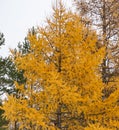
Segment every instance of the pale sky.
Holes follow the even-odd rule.
[[[0,48],[0,56],[8,56],[9,52],[9,48],[13,48],[17,47],[18,42],[20,42],[24,41],[24,39],[27,33],[28,29],[34,26],[41,26],[44,22],[46,17],[50,16],[52,13],[51,14],[52,8],[52,6],[55,1],[56,0],[0,0],[0,33],[1,31],[4,35],[5,39],[5,46],[2,46],[1,50]],[[70,6],[71,8],[72,0],[63,0],[66,5],[69,9]]]

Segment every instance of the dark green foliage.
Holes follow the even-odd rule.
[[[19,71],[16,66],[14,62],[13,61],[13,56],[12,58],[10,56],[3,58],[4,57],[0,57],[0,95],[3,95],[5,93],[11,94],[15,94],[17,93],[17,89],[16,91],[14,83],[15,81],[20,84],[25,84],[26,80],[23,75],[24,71],[22,70]],[[19,45],[18,47],[18,51],[21,51],[22,54],[24,54],[28,53],[29,48],[28,44],[29,45],[26,39],[25,38],[25,43],[24,41],[23,45],[21,49]],[[0,130],[4,130],[6,129],[2,127],[8,124],[8,123],[3,117],[2,119],[2,114],[5,112],[0,109]],[[4,36],[1,32],[0,34],[0,46],[3,45],[4,45],[4,40],[5,42]],[[0,104],[2,102],[1,100]]]
[[[23,76],[23,71],[18,71],[14,63],[11,59],[12,58],[6,57],[8,58],[0,58],[0,86],[1,86],[0,90],[1,94],[5,92],[10,93],[8,94],[13,93],[15,92],[14,83],[16,81],[20,84],[26,83],[25,82],[26,80]]]
[[[18,50],[17,48],[16,52],[19,52],[24,55],[24,54],[28,54],[30,51],[30,44],[28,40],[26,39],[28,38],[25,38],[23,43],[21,44],[22,43],[18,43]]]
[[[4,44],[5,40],[4,35],[3,33],[0,33],[0,46]]]
[[[24,42],[20,43],[19,42],[17,47],[19,48],[15,49],[14,53],[15,52],[19,52],[23,55],[27,54],[31,52],[30,47],[30,43],[27,37],[25,37]],[[29,29],[28,33],[32,35],[36,35],[36,28],[32,27],[33,28]]]
[[[27,37],[25,37],[24,42],[21,43],[23,44],[19,43],[18,44],[18,48],[14,50],[16,51],[14,52],[19,52],[23,55],[27,54],[31,52],[30,47],[30,43]],[[36,28],[32,27],[33,28],[29,29],[28,33],[32,35],[36,35]]]
[[[12,59],[14,58],[12,56],[12,58],[9,56],[4,58],[2,57],[0,57],[0,95],[4,94],[2,93],[7,93],[11,94],[12,93],[16,93],[15,87],[14,84],[15,81],[20,84],[24,84],[26,81],[26,80],[23,75],[24,71],[22,70],[18,71],[18,70],[15,64]],[[20,44],[18,44],[18,49],[15,49],[14,52],[19,52],[24,55],[25,54],[27,54],[29,52],[30,48],[29,42],[28,41],[26,37],[22,45]],[[0,33],[0,45],[3,45],[5,40],[4,37],[3,33]]]
[[[4,130],[6,129],[1,127],[4,126],[6,126],[8,123],[9,122],[5,120],[2,116],[2,115],[4,112],[4,111],[0,109],[0,130]],[[0,107],[2,105],[0,101]]]

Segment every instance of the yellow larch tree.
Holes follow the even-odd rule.
[[[54,12],[51,18],[47,19],[47,25],[44,27],[40,27],[37,29],[37,33],[33,34],[29,32],[27,37],[30,43],[30,53],[23,55],[20,53],[15,54],[15,62],[19,70],[24,70],[24,75],[27,80],[25,85],[20,85],[16,82],[16,87],[18,90],[17,96],[8,96],[8,101],[4,102],[3,108],[5,112],[4,116],[12,123],[16,122],[16,129],[41,130],[54,130],[58,129],[77,130],[87,128],[88,129],[89,124],[101,123],[105,110],[104,103],[108,105],[108,100],[106,103],[102,101],[102,91],[105,85],[102,83],[101,76],[98,70],[104,56],[104,48],[98,49],[96,45],[97,39],[95,32],[90,28],[85,27],[82,23],[78,15],[70,11],[66,11],[66,10],[61,1],[60,1],[57,8],[53,8]]]

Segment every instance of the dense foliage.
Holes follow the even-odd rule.
[[[119,86],[118,88],[119,81],[118,77],[114,77],[116,82],[110,82],[107,84],[104,83],[101,75],[100,68],[106,54],[107,48],[105,47],[97,47],[98,39],[95,31],[89,26],[82,19],[78,14],[71,11],[67,11],[63,5],[61,1],[56,5],[58,6],[53,8],[53,13],[51,18],[47,18],[47,24],[43,27],[39,27],[35,30],[29,31],[25,42],[23,45],[19,44],[19,51],[15,50],[12,50],[12,61],[17,69],[20,73],[22,69],[22,74],[25,78],[25,82],[19,82],[20,76],[14,82],[16,93],[8,95],[8,99],[6,100],[1,108],[5,111],[3,115],[10,123],[11,129],[20,130],[78,130],[115,130],[119,129],[119,110]]]

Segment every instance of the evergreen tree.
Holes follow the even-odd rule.
[[[5,93],[15,93],[14,83],[15,81],[19,83],[20,84],[21,84],[25,83],[26,79],[23,76],[23,70],[18,71],[18,70],[15,65],[13,61],[13,58],[10,56],[3,58],[1,55],[0,60],[0,87],[1,85],[0,89],[0,93],[1,95]],[[0,45],[4,45],[4,43],[5,39],[3,34],[1,32],[0,37],[1,37],[0,40],[0,42],[1,40]],[[26,47],[27,49],[27,45],[25,42],[24,45],[22,49],[23,51],[27,50]],[[18,48],[20,52],[20,48],[18,46]]]
[[[0,33],[0,46],[4,44],[5,40],[3,33]]]
[[[7,122],[6,121],[6,120],[2,118],[2,113],[3,115],[4,111],[0,109],[0,128],[1,130],[3,125],[7,125],[9,123]],[[3,44],[4,46],[5,39],[3,33],[0,33],[0,48]],[[0,57],[0,71],[2,70],[3,64],[1,64],[2,57]],[[2,100],[0,98],[0,106],[2,106]],[[0,86],[0,95],[2,93],[1,90],[2,86],[1,88],[1,83]],[[1,76],[0,76],[0,82],[1,80]],[[0,73],[0,74],[1,75],[1,71]]]
[[[12,94],[10,93],[15,93],[15,91],[16,91],[14,87],[14,83],[15,81],[19,83],[20,84],[25,83],[25,80],[23,76],[23,72],[22,70],[18,71],[14,63],[10,57],[2,58],[1,56],[0,61],[0,65],[1,63],[0,70],[0,87],[1,85],[0,90],[1,94],[7,93]]]

